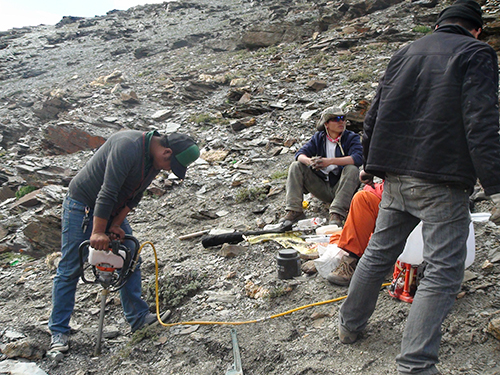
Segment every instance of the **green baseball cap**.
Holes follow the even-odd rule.
[[[167,136],[168,140],[168,147],[172,149],[173,153],[171,161],[171,170],[179,179],[184,179],[188,166],[200,157],[200,152],[199,148],[193,139],[187,135],[179,133],[172,133]]]

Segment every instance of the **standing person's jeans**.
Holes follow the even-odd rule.
[[[360,259],[350,285],[347,298],[340,309],[339,318],[342,327],[351,332],[361,332],[365,327],[368,320],[374,311],[380,288],[385,276],[389,274],[397,259],[402,252],[408,236],[421,219],[423,224],[422,233],[424,242],[423,257],[427,264],[424,275],[416,292],[407,321],[401,345],[401,352],[396,359],[400,374],[411,374],[430,375],[439,373],[435,365],[438,361],[438,354],[441,337],[441,325],[453,305],[463,279],[467,237],[469,232],[470,216],[468,206],[469,189],[460,185],[433,182],[413,177],[397,175],[388,175],[386,180],[375,231],[362,258]]]
[[[85,213],[85,205],[67,196],[63,202],[61,248],[62,255],[53,284],[52,299],[52,311],[49,323],[49,328],[53,334],[58,333],[68,334],[70,330],[69,322],[74,308],[76,288],[80,274],[79,246],[84,241],[89,239],[92,231],[92,209],[89,214],[90,219],[87,230],[83,234],[82,223]],[[141,281],[140,262],[138,262],[137,268],[130,276],[126,284],[120,290],[121,301],[126,318],[133,331],[141,327],[149,310],[147,303],[141,299]],[[126,219],[120,227],[128,234],[132,234],[132,230]],[[88,256],[88,250],[84,256]]]
[[[286,185],[286,203],[285,210],[290,211],[302,212],[303,193],[311,193],[319,199],[324,202],[330,203],[329,213],[336,213],[346,218],[352,198],[360,184],[359,179],[359,168],[354,165],[347,165],[343,167],[339,181],[332,187],[328,181],[323,180],[313,172],[311,168],[298,161],[294,161],[290,166]]]

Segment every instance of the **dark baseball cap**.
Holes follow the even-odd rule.
[[[168,148],[172,149],[173,153],[171,160],[171,170],[179,179],[184,179],[188,166],[200,157],[200,152],[199,148],[193,139],[187,135],[179,133],[172,133],[167,136],[168,142]]]

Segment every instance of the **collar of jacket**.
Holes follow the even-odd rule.
[[[345,137],[348,132],[347,129],[344,129],[340,137],[339,142],[339,143],[344,141]],[[322,130],[321,133],[322,138],[326,141],[326,139],[327,135],[326,130]]]
[[[345,153],[342,144],[347,133],[347,129],[344,129],[344,130],[341,135],[339,140],[338,140],[337,144],[339,147],[340,152],[342,156],[345,156]],[[326,144],[328,135],[327,134],[326,129],[322,131],[321,132],[322,142],[322,146],[324,149],[324,153],[326,156]],[[337,152],[338,151],[334,152],[337,153]]]
[[[434,29],[434,33],[438,33],[441,32],[459,34],[469,36],[473,38],[475,37],[467,30],[463,27],[457,24],[446,24],[441,26],[439,26],[435,31]]]

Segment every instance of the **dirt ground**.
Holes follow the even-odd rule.
[[[131,335],[115,292],[107,304],[101,356],[94,356],[98,319],[100,286],[79,285],[72,323],[71,350],[60,363],[45,357],[34,362],[49,374],[225,374],[233,362],[231,328],[236,330],[244,374],[396,374],[394,359],[398,352],[405,321],[411,305],[389,296],[385,288],[381,290],[376,310],[362,338],[352,346],[339,343],[336,332],[337,314],[341,300],[303,309],[271,319],[267,318],[313,303],[332,300],[346,295],[348,288],[332,286],[318,274],[286,280],[278,279],[275,256],[282,246],[273,241],[250,245],[243,241],[244,252],[234,257],[220,256],[220,247],[204,249],[199,238],[179,242],[179,221],[151,223],[143,221],[149,215],[159,215],[166,202],[161,199],[145,199],[140,210],[133,215],[132,222],[141,243],[152,241],[158,258],[160,299],[160,312],[171,309],[172,314],[166,323],[201,321],[209,323],[169,327],[155,326]],[[482,266],[497,253],[499,229],[490,222],[474,223],[476,236],[476,260],[470,268],[471,280],[464,282],[461,295],[444,324],[440,357],[443,374],[497,374],[500,369],[498,362],[499,341],[487,333],[488,322],[500,313],[497,266]],[[0,277],[3,287],[1,294],[2,339],[8,342],[8,332],[20,332],[43,348],[48,348],[50,340],[47,323],[50,312],[51,279],[55,275],[44,260],[30,261],[21,257],[16,265],[3,264]],[[142,249],[144,289],[154,312],[155,254],[151,245],[145,245]],[[242,211],[234,210],[218,224],[220,228],[231,222],[244,224],[250,215],[242,207]],[[249,281],[270,291],[270,297],[250,298],[244,290]],[[475,211],[486,212],[490,209],[489,203],[477,203]],[[313,201],[314,214],[321,215],[325,208]],[[178,305],[174,306],[172,289],[180,293]],[[161,303],[169,295],[169,304]],[[254,319],[257,323],[243,324]],[[186,186],[177,193],[185,193]],[[234,325],[219,322],[239,323]]]

